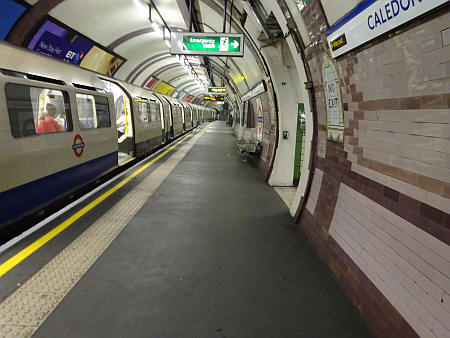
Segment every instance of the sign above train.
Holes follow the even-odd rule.
[[[204,96],[204,100],[209,101],[224,101],[224,97],[222,96]]]
[[[333,58],[340,56],[361,45],[389,32],[398,27],[440,6],[448,2],[448,0],[364,0],[348,14],[328,29],[326,33],[329,47]]]
[[[226,94],[226,88],[224,87],[209,87],[208,89],[208,93],[215,94]]]
[[[224,56],[235,57],[243,57],[244,53],[244,34],[209,33],[177,32],[171,32],[171,54],[196,55]]]

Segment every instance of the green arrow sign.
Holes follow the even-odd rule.
[[[241,43],[241,37],[231,37],[223,36],[225,37],[215,36],[198,36],[184,35],[183,38],[183,49],[190,51],[211,51],[234,52],[239,52]]]
[[[171,54],[178,54],[208,55],[227,56],[243,56],[244,50],[244,34],[208,33],[174,32],[171,32]]]

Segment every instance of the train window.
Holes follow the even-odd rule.
[[[138,115],[141,121],[145,123],[148,123],[152,121],[151,119],[150,112],[150,105],[148,102],[148,101],[141,100],[137,100],[138,111]]]
[[[11,132],[14,138],[19,138],[41,134],[72,131],[72,119],[70,109],[69,97],[67,93],[63,91],[52,89],[28,86],[19,84],[7,83],[5,86],[5,91],[9,117],[10,119]]]
[[[150,107],[151,121],[160,121],[161,119],[160,105],[156,102],[150,102]]]
[[[177,104],[173,104],[174,110],[174,116],[181,118],[181,107]]]
[[[108,128],[111,126],[110,118],[109,105],[107,97],[94,95],[77,93],[76,98],[80,128],[83,129]]]

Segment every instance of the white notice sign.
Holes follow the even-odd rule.
[[[260,98],[256,98],[257,112],[257,140],[260,141],[262,140],[263,136],[263,117],[262,102]]]
[[[343,129],[344,131],[342,102],[341,98],[339,80],[333,61],[329,57],[325,56],[323,57],[322,68],[323,84],[324,88],[327,113],[327,137],[337,141],[343,141]]]
[[[327,107],[329,115],[329,123],[332,125],[339,125],[340,121],[340,107],[338,94],[337,87],[337,82],[336,75],[331,67],[327,67],[324,69],[325,77],[325,86],[327,102]]]

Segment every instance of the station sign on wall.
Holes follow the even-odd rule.
[[[171,54],[198,55],[225,56],[229,56],[242,57],[244,54],[244,34],[208,33],[178,32],[171,32]]]
[[[267,91],[267,86],[264,80],[261,81],[261,82],[256,85],[241,97],[241,100],[244,102],[253,98]]]
[[[402,25],[448,2],[448,0],[365,0],[355,8],[326,32],[328,44],[333,58],[335,58]]]

